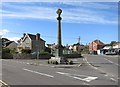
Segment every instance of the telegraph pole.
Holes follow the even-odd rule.
[[[80,45],[80,35],[78,38],[78,42]]]

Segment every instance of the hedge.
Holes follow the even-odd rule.
[[[63,57],[68,58],[81,58],[82,57],[81,54],[63,54]]]

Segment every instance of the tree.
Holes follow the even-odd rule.
[[[15,48],[13,49],[12,50],[11,48],[10,53],[15,54],[17,53]]]
[[[114,41],[111,41],[110,46],[112,46],[116,43],[118,42]]]
[[[4,53],[10,53],[10,49],[8,48],[3,48],[2,51]]]
[[[47,47],[45,48],[45,52],[51,53],[51,49]]]

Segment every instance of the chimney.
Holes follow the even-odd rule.
[[[38,32],[36,35],[36,40],[40,40],[40,34]]]
[[[27,34],[23,33],[23,37]]]

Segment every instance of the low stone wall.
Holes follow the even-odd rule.
[[[36,59],[38,57],[36,55],[28,54],[14,54],[13,57],[15,59]],[[49,55],[41,55],[40,54],[39,59],[50,59],[52,57]]]
[[[34,59],[34,57],[30,54],[14,54],[13,57],[15,59]]]
[[[10,53],[2,53],[2,59],[13,59],[13,55]]]

